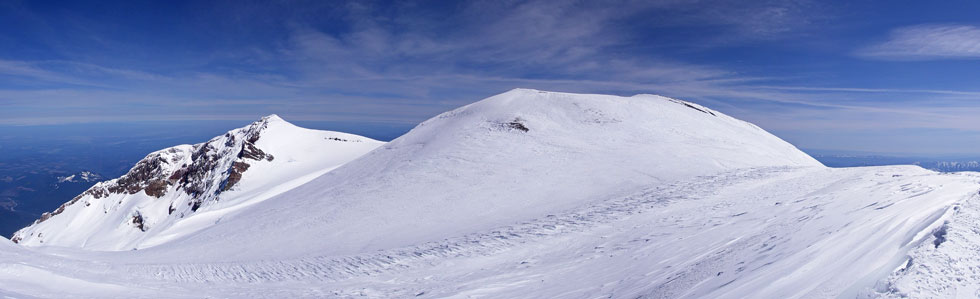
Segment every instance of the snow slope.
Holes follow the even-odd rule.
[[[124,250],[152,246],[210,226],[229,214],[300,185],[379,146],[384,143],[351,134],[299,128],[273,115],[242,128],[230,131],[207,142],[194,145],[182,145],[151,153],[125,175],[117,179],[99,183],[52,213],[47,213],[32,225],[16,233],[12,239],[21,244],[31,246],[47,245],[102,250]]]
[[[980,193],[972,199],[957,205],[948,219],[944,220],[941,226],[932,233],[932,241],[919,246],[911,252],[900,269],[891,274],[887,280],[881,281],[875,287],[876,295],[889,298],[980,298]],[[980,181],[980,173],[961,173],[957,175]]]
[[[407,297],[422,293],[428,297],[579,298],[850,298],[880,295],[875,287],[879,280],[904,263],[911,248],[932,249],[935,239],[934,234],[962,202],[976,201],[977,176],[961,177],[941,175],[915,167],[878,167],[843,169],[809,168],[766,168],[741,170],[665,185],[657,185],[631,195],[573,211],[478,234],[399,251],[386,251],[367,256],[383,261],[391,255],[397,258],[385,267],[370,267],[375,261],[358,261],[379,274],[353,274],[330,285],[338,292],[348,294],[366,293],[381,297]],[[978,267],[975,261],[960,268]],[[930,287],[942,289],[944,285],[936,284]]]
[[[947,297],[951,284],[962,284],[956,294],[971,294],[971,283],[955,280],[957,276],[934,272],[946,249],[958,255],[956,270],[966,274],[980,268],[980,261],[970,258],[972,224],[980,179],[980,173],[941,174],[913,166],[834,169],[824,167],[789,144],[752,125],[695,104],[654,96],[617,97],[515,90],[436,116],[403,136],[306,183],[224,215],[203,229],[169,238],[141,250],[107,252],[48,246],[18,247],[0,244],[0,294],[52,297],[194,297],[543,298],[842,298],[913,295]],[[83,287],[29,284],[46,279],[60,280]],[[918,270],[913,261],[935,256]]]
[[[638,187],[738,168],[768,166],[802,166],[823,167],[820,163],[784,141],[755,126],[695,104],[652,95],[628,97],[571,94],[518,89],[440,115],[419,125],[407,134],[366,155],[311,182],[262,203],[205,231],[153,251],[185,252],[203,260],[235,261],[239,259],[296,257],[315,252],[319,254],[347,254],[409,245],[511,224],[636,191]],[[206,249],[216,245],[235,249],[233,254],[209,254]],[[279,245],[301,243],[305,246],[284,248]]]
[[[97,252],[62,251],[56,256],[30,252],[12,257],[0,246],[0,291],[42,296],[125,297],[118,294],[146,294],[171,297],[294,297],[441,298],[445,297],[568,298],[858,298],[910,294],[916,298],[951,298],[951,291],[969,298],[978,294],[971,289],[954,287],[975,285],[968,275],[934,274],[892,284],[887,276],[905,277],[900,269],[910,255],[936,251],[936,235],[947,221],[956,222],[964,206],[976,203],[979,174],[945,175],[910,166],[837,169],[810,167],[772,167],[743,169],[663,184],[654,184],[630,194],[498,228],[403,247],[345,255],[221,262],[189,261],[182,255],[172,255],[168,261],[143,261],[145,251]],[[968,251],[954,250],[960,254],[949,271],[975,271],[978,265]],[[24,281],[42,281],[53,277],[81,285],[90,284],[92,288],[71,288],[50,284],[19,285]],[[925,264],[921,268],[944,272],[943,264]],[[940,251],[949,243],[967,241],[960,239],[940,242]],[[211,250],[229,253],[233,250],[218,247]]]

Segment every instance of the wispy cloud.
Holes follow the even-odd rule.
[[[918,25],[894,29],[886,41],[859,49],[856,53],[862,57],[875,59],[898,60],[924,60],[947,59],[975,59],[980,58],[980,27],[968,25]]]
[[[365,1],[319,7],[292,7],[292,2],[258,2],[213,9],[231,16],[220,20],[216,27],[240,30],[228,45],[199,48],[164,42],[156,49],[92,30],[90,39],[113,44],[77,50],[64,44],[53,48],[74,50],[55,59],[32,60],[28,58],[0,60],[0,124],[38,124],[107,121],[228,119],[249,120],[273,112],[293,120],[397,123],[409,126],[446,110],[517,87],[574,92],[631,94],[650,93],[697,101],[768,128],[791,130],[934,128],[980,130],[974,103],[980,99],[978,91],[917,88],[862,88],[799,84],[809,78],[764,77],[744,72],[746,65],[736,61],[686,60],[661,53],[660,43],[683,42],[686,54],[689,47],[741,47],[751,42],[772,43],[821,26],[820,2],[804,1],[618,1],[475,1],[432,9],[409,2],[381,6]],[[944,55],[974,56],[967,44],[978,29],[968,26],[919,26],[895,30],[890,39],[862,50],[862,56],[890,59]],[[85,58],[111,56],[116,45],[133,52],[161,55],[120,60]],[[211,26],[189,26],[211,31]],[[286,18],[273,23],[271,16]]]

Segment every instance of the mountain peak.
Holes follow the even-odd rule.
[[[569,97],[600,97],[621,98],[625,98],[620,96],[600,94],[578,93],[542,90],[529,88],[515,88],[506,92],[496,95],[499,96],[507,95],[514,96],[543,95],[555,95]],[[631,96],[631,98],[650,98],[673,99],[655,94],[643,93],[641,94],[636,94]],[[682,100],[672,99],[678,101],[687,102]],[[495,96],[490,98],[497,97]]]
[[[283,119],[278,114],[270,114],[255,121],[246,126],[236,129],[230,131],[225,134],[225,137],[229,137],[235,135],[240,135],[246,139],[254,143],[259,139],[259,136],[264,135],[271,131],[277,131],[279,132],[274,134],[293,134],[291,132],[306,130]]]
[[[311,179],[326,169],[332,169],[373,149],[384,143],[367,138],[345,133],[304,129],[289,123],[273,113],[241,128],[235,129],[199,144],[175,146],[150,153],[120,178],[98,183],[53,211],[42,215],[34,224],[15,234],[13,241],[29,245],[52,244],[114,250],[129,248],[181,221],[196,214],[199,209],[218,209],[235,204],[237,198],[246,197],[250,200],[256,200],[248,193],[282,184]],[[103,221],[98,229],[89,229],[92,225],[79,225],[77,230],[63,229],[78,218],[93,219],[113,219]],[[91,178],[93,174],[83,173],[66,179]],[[119,226],[118,223],[132,223],[128,226]],[[65,213],[71,216],[58,216]]]
[[[292,127],[296,127],[296,126],[283,119],[279,115],[275,114],[270,114],[259,119],[243,129],[250,131],[263,131],[271,125],[284,125]]]
[[[262,122],[286,122],[285,120],[281,118],[278,114],[271,114],[261,118],[259,121]]]
[[[442,114],[438,117],[422,123],[428,125],[439,119],[454,118],[452,119],[472,118],[476,121],[487,120],[491,122],[490,126],[507,125],[513,123],[536,123],[554,127],[564,127],[602,123],[619,123],[627,119],[632,119],[626,123],[643,126],[657,122],[661,125],[672,126],[672,121],[688,122],[703,116],[714,117],[725,123],[730,121],[741,122],[718,112],[694,103],[651,94],[640,94],[627,97],[623,96],[595,94],[583,94],[547,91],[533,89],[517,88],[508,91]],[[675,113],[673,116],[665,115],[666,112]]]
[[[545,95],[582,95],[580,94],[570,93],[554,91],[550,91],[542,90],[527,88],[515,88],[513,89],[490,98],[495,98],[498,96],[505,96],[503,95],[522,97],[522,96]]]

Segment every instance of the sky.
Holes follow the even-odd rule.
[[[330,124],[345,128],[362,126],[406,130],[433,115],[515,88],[624,95],[657,94],[696,102],[756,124],[802,148],[890,154],[942,155],[980,154],[980,2],[974,1],[451,1],[123,1],[121,2],[0,1],[0,127],[113,123],[138,125],[142,122],[251,121],[273,112],[292,122]]]

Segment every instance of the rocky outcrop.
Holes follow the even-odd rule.
[[[34,224],[40,223],[62,213],[66,207],[73,205],[86,196],[90,196],[96,199],[105,198],[113,194],[135,194],[141,192],[156,198],[161,198],[173,192],[183,192],[192,198],[185,205],[190,212],[194,212],[208,201],[217,200],[219,194],[233,189],[250,166],[249,161],[274,161],[274,156],[265,152],[256,145],[270,120],[279,118],[271,115],[242,129],[232,131],[201,144],[177,146],[152,153],[140,161],[124,175],[117,179],[97,184],[52,212],[43,214]],[[176,203],[170,206],[169,215],[179,209]]]
[[[176,146],[151,153],[137,163],[123,176],[97,184],[53,211],[42,216],[35,223],[16,232],[11,238],[26,246],[39,246],[43,245],[86,248],[96,250],[128,250],[146,245],[152,246],[215,224],[211,219],[233,210],[238,205],[253,204],[270,198],[313,179],[326,171],[330,171],[385,143],[350,134],[301,128],[273,115],[241,128],[229,131],[200,144]]]

